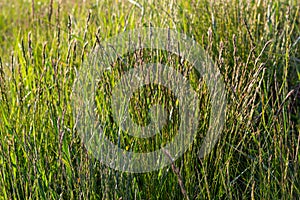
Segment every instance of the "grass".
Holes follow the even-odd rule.
[[[129,1],[90,1],[16,0],[12,2],[5,0],[0,2],[0,149],[0,199],[219,199],[296,199],[300,194],[299,166],[300,162],[299,148],[300,144],[300,39],[300,6],[297,0],[206,1],[139,1],[139,5]],[[136,174],[116,171],[102,164],[87,151],[76,129],[71,102],[76,71],[80,69],[90,53],[99,42],[127,30],[149,26],[175,29],[185,33],[196,40],[214,60],[223,75],[227,96],[226,122],[221,137],[211,153],[201,160],[197,157],[206,129],[209,116],[208,95],[205,86],[199,86],[198,92],[201,99],[202,112],[197,136],[187,152],[170,166],[153,172]],[[147,122],[148,116],[146,110],[157,101],[169,106],[175,105],[176,101],[168,89],[153,85],[141,89],[139,93],[135,93],[132,99],[133,105],[145,98],[147,103],[131,109],[139,110],[139,113],[132,112],[133,119],[142,124]],[[110,84],[114,84],[125,70],[121,63],[116,62],[112,73],[107,73],[108,87],[100,81],[97,99],[97,107],[106,111],[99,114],[102,120],[107,123],[106,135],[117,144],[116,126],[110,118],[109,96]],[[165,140],[156,139],[141,141],[124,134],[121,139],[121,147],[136,151],[147,151],[158,148],[173,137],[172,128],[177,126],[174,114],[173,123],[162,132]],[[154,52],[150,50],[144,52],[142,58],[140,52],[135,52],[126,58],[134,64],[140,59],[143,63],[159,60],[165,63],[178,63],[178,58],[165,52]],[[178,70],[187,76],[197,87],[201,83],[189,68],[188,64],[179,65]],[[155,98],[149,98],[153,91],[158,91]]]

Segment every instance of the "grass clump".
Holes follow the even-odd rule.
[[[0,181],[0,199],[7,199],[197,199],[296,199],[300,193],[299,163],[300,127],[300,53],[299,4],[297,0],[233,1],[142,1],[135,4],[131,1],[57,1],[49,0],[33,1],[17,0],[12,3],[5,0],[0,3]],[[198,75],[191,71],[188,64],[180,65],[177,57],[164,52],[144,51],[142,62],[153,62],[157,60],[177,66],[179,71],[193,81],[201,99],[201,118],[196,138],[186,153],[170,166],[150,173],[134,174],[114,170],[102,164],[88,153],[76,129],[71,102],[76,74],[95,47],[103,40],[127,30],[149,26],[165,28],[171,28],[184,33],[195,39],[212,58],[220,70],[225,82],[227,95],[226,123],[219,141],[210,154],[201,160],[197,156],[206,130],[209,117],[208,94],[206,87],[197,82]],[[176,100],[168,90],[154,85],[149,85],[133,95],[132,104],[143,104],[133,108],[133,118],[139,123],[147,123],[147,109],[158,101],[170,108],[176,104]],[[175,111],[172,125],[166,128],[163,134],[165,139],[137,140],[125,134],[119,146],[134,151],[145,151],[156,149],[173,137],[171,129],[177,124]],[[107,123],[107,136],[117,144],[116,126],[110,118],[109,97],[110,86],[100,81],[97,102],[98,110],[105,109],[104,113],[99,112],[100,118]],[[105,75],[109,83],[114,84],[125,70],[121,63],[115,63],[114,71]],[[140,59],[137,51],[125,58],[134,63]]]

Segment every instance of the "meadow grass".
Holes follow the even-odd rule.
[[[0,199],[295,199],[300,197],[300,152],[300,6],[298,0],[252,0],[210,1],[206,0],[166,1],[140,1],[135,5],[133,1],[111,0],[96,1],[16,0],[12,2],[5,0],[0,3]],[[193,82],[201,100],[201,116],[196,138],[185,154],[169,166],[153,172],[136,174],[113,170],[100,162],[88,153],[76,129],[71,102],[76,72],[83,66],[89,54],[101,41],[127,30],[149,26],[175,29],[195,39],[212,58],[223,76],[227,97],[226,120],[222,134],[212,152],[206,157],[199,159],[198,155],[209,117],[208,92],[205,85],[201,85],[197,74],[190,69],[188,64],[180,64],[177,57],[162,51],[156,52],[150,51],[136,52],[126,57],[134,65],[139,59],[143,62],[160,61],[175,66]],[[105,111],[99,113],[99,117],[106,126],[106,136],[117,144],[119,138],[116,134],[117,127],[111,118],[110,97],[109,92],[126,68],[122,63],[115,62],[113,71],[105,75],[104,81],[100,81],[96,100],[98,108]],[[132,117],[137,123],[146,124],[148,119],[146,110],[157,101],[168,107],[177,103],[168,89],[151,85],[134,94],[131,101]],[[162,133],[164,139],[138,140],[127,135],[122,136],[120,147],[142,152],[158,149],[173,137],[172,128],[177,126],[175,114],[172,125],[165,128]]]

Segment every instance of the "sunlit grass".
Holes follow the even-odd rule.
[[[296,199],[300,193],[299,162],[300,130],[300,74],[300,45],[299,12],[300,6],[297,0],[233,1],[140,1],[138,6],[128,1],[58,1],[54,0],[28,1],[17,0],[12,2],[5,0],[0,2],[0,195],[1,199],[182,199]],[[113,170],[102,164],[88,153],[76,129],[71,104],[71,100],[76,73],[87,59],[89,54],[98,43],[125,30],[149,26],[175,29],[185,33],[196,40],[212,58],[222,73],[226,87],[227,97],[227,114],[225,127],[219,140],[213,151],[205,158],[199,160],[198,155],[209,117],[208,95],[205,86],[200,85],[198,91],[201,101],[202,114],[196,138],[186,153],[171,166],[150,173],[132,174]],[[145,97],[140,106],[131,108],[140,112],[131,114],[139,123],[147,123],[147,108],[153,104],[150,100],[159,101],[170,107],[176,103],[166,89],[149,86],[139,90]],[[174,124],[163,131],[164,140],[143,141],[127,136],[125,132],[120,147],[134,151],[146,151],[156,149],[172,138],[172,127],[177,124],[175,115]],[[100,81],[97,102],[97,108],[106,110],[99,115],[107,123],[106,130],[109,138],[117,143],[116,126],[106,114],[110,112],[108,96],[103,95],[105,90],[111,89]],[[178,63],[178,58],[163,53],[155,55],[148,51],[144,55],[145,63],[159,59],[166,63]],[[114,84],[122,71],[122,64],[116,63],[116,70],[106,76],[110,84]],[[189,67],[187,64],[177,68],[198,86],[197,75],[185,69]],[[141,96],[136,93],[132,99],[132,104],[137,104]],[[156,99],[149,97],[153,88],[156,92]],[[127,57],[134,63],[135,54]]]

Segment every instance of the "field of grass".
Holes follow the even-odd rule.
[[[299,0],[198,0],[157,1],[95,0],[1,0],[0,5],[0,199],[264,199],[297,199],[300,195],[300,5]],[[207,128],[209,110],[208,91],[188,64],[180,64],[175,56],[162,51],[147,50],[126,55],[134,68],[136,62],[153,62],[159,59],[163,63],[169,64],[188,77],[195,86],[201,100],[201,112],[196,136],[192,144],[184,154],[171,165],[158,170],[146,173],[131,173],[114,170],[99,161],[88,152],[77,130],[72,105],[73,85],[77,78],[76,72],[81,69],[93,49],[103,41],[126,30],[130,30],[143,27],[169,28],[186,34],[202,46],[206,53],[210,55],[223,76],[227,96],[226,119],[222,133],[212,152],[203,158],[197,157]],[[110,140],[124,149],[136,152],[144,152],[158,149],[174,137],[173,129],[177,127],[176,112],[170,123],[161,133],[165,139],[136,139],[124,133],[120,136],[115,122],[111,119],[110,90],[128,66],[115,61],[112,71],[105,74],[99,84],[96,101],[100,120],[105,124],[105,134]],[[131,105],[132,119],[141,124],[146,123],[149,117],[146,111],[154,102],[149,102],[150,98],[170,108],[177,101],[168,89],[153,84],[141,89],[132,96]],[[151,97],[152,91],[158,91],[155,98]]]

